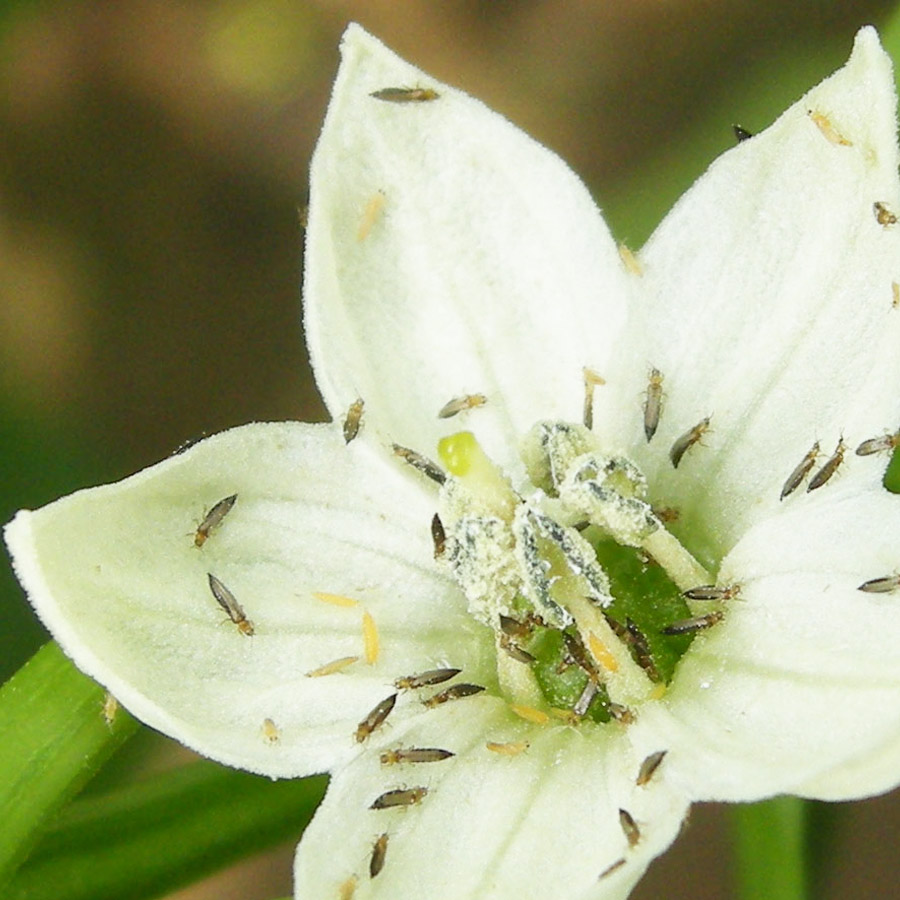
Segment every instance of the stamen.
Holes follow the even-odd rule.
[[[710,575],[670,532],[661,527],[645,538],[641,546],[665,571],[678,588],[683,591],[700,584],[707,584],[713,581]]]
[[[496,516],[511,522],[518,500],[509,482],[499,469],[486,455],[471,432],[460,432],[441,439],[438,445],[439,457],[449,472],[459,480],[472,495],[476,495]]]
[[[603,663],[598,658],[597,663],[603,666],[608,673],[606,680],[607,689],[615,700],[629,704],[640,702],[647,697],[653,686],[647,675],[632,658],[628,651],[616,637],[602,611],[583,597],[569,597],[568,606],[573,615],[583,642],[590,648],[592,634],[595,643],[599,640],[615,659],[615,668]]]
[[[649,504],[646,478],[629,459],[600,453],[596,438],[585,426],[564,422],[542,422],[533,427],[522,444],[522,456],[532,483],[519,494],[468,432],[442,439],[438,454],[451,475],[440,494],[440,523],[445,526],[446,552],[451,569],[467,599],[471,615],[495,630],[497,672],[501,696],[530,721],[549,722],[547,708],[575,726],[585,716],[599,722],[630,723],[635,717],[629,708],[662,693],[688,641],[669,641],[659,635],[666,621],[679,627],[690,608],[677,593],[688,590],[707,600],[725,600],[737,594],[736,586],[717,587],[708,573],[664,526]],[[661,373],[653,368],[645,412],[650,432],[655,430],[661,405]],[[618,600],[615,617],[628,626],[608,623],[604,612],[614,604],[606,567],[614,574]],[[707,430],[708,417],[688,434],[676,460]],[[429,707],[457,696],[453,688],[424,702]],[[647,597],[632,597],[636,579],[647,587]],[[589,370],[584,371],[587,392],[591,381]]]
[[[610,672],[614,673],[619,670],[619,665],[616,659],[606,646],[593,632],[588,632],[588,645],[593,656],[601,666]]]
[[[570,614],[554,600],[551,594],[551,582],[548,576],[549,564],[540,551],[536,534],[523,514],[516,516],[514,523],[515,542],[514,547],[515,554],[526,577],[525,582],[529,598],[545,619],[558,627],[563,628],[571,624],[573,620]]]
[[[524,657],[512,655],[504,646],[504,641],[509,641],[509,637],[499,632],[496,638],[498,649],[504,649],[502,653],[497,653],[496,660],[499,686],[503,695],[512,701],[526,705],[533,705],[541,702],[542,693],[531,664],[535,661],[533,657],[526,661]]]
[[[575,530],[561,526],[551,518],[533,507],[523,507],[528,520],[545,539],[551,542],[560,552],[571,573],[584,579],[591,599],[600,606],[607,606],[612,602],[608,578],[596,560],[596,555],[591,545]]]

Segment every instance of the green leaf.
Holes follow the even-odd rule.
[[[806,838],[807,832],[807,803],[797,797],[778,797],[761,803],[735,806],[732,812],[735,834],[736,875],[739,888],[737,895],[742,900],[805,900],[808,894]]]
[[[9,879],[28,854],[49,818],[79,791],[111,755],[137,728],[137,723],[121,710],[109,724],[103,714],[105,693],[102,688],[79,672],[54,642],[40,649],[0,690],[0,774],[0,888]]]
[[[130,900],[157,897],[252,854],[288,839],[298,839],[322,798],[327,784],[326,776],[278,782],[229,769],[205,760],[116,789],[104,795],[81,798],[70,805],[61,815],[4,893],[5,900]]]

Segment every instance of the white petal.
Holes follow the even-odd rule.
[[[751,800],[780,792],[830,799],[846,799],[886,791],[900,781],[900,593],[866,593],[857,589],[863,583],[899,570],[900,498],[883,490],[862,494],[840,490],[830,495],[804,497],[806,502],[762,523],[745,536],[723,563],[724,581],[741,583],[741,600],[732,601],[724,622],[696,639],[680,664],[665,706],[677,723],[667,739],[694,750],[671,761],[670,774],[698,799]],[[636,727],[665,728],[661,710],[644,712]]]
[[[374,753],[360,758],[334,776],[329,791],[299,847],[295,868],[295,897],[337,897],[339,885],[356,876],[359,898],[454,900],[547,900],[625,898],[650,861],[673,841],[687,808],[686,801],[670,788],[663,769],[644,787],[634,785],[640,763],[623,732],[615,727],[587,729],[523,726],[494,698],[476,697],[427,711],[406,730],[392,734],[393,745],[438,747],[456,752],[456,757],[437,763],[382,766]],[[402,786],[429,788],[420,804],[408,809],[372,810],[369,805],[383,792]],[[368,871],[374,841],[386,832],[388,844],[384,868],[373,880]],[[505,742],[527,740],[529,748],[510,757],[487,750],[486,741]],[[631,848],[619,821],[619,809],[627,809],[638,825],[641,839]],[[598,877],[621,858],[627,861],[603,879]]]
[[[313,165],[305,276],[306,332],[320,390],[336,418],[358,394],[365,399],[368,421],[391,439],[431,454],[438,437],[471,423],[491,456],[506,464],[519,436],[539,417],[580,418],[583,399],[582,366],[604,367],[622,323],[627,276],[612,240],[586,189],[560,160],[477,101],[418,72],[356,26],[349,27],[342,45],[343,61]],[[396,104],[372,98],[372,91],[400,86],[434,88],[441,95],[431,102]],[[483,392],[487,405],[445,423],[436,414],[451,397]],[[381,191],[384,201],[367,234],[360,240],[360,226],[369,204]]]
[[[892,282],[900,282],[900,226],[878,224],[872,205],[880,201],[900,216],[894,82],[890,61],[872,29],[862,29],[848,64],[783,114],[770,128],[722,156],[674,208],[643,251],[646,289],[633,327],[646,338],[646,358],[633,359],[633,381],[616,395],[627,403],[621,414],[650,480],[668,505],[678,507],[707,559],[720,558],[749,525],[777,510],[782,483],[818,438],[825,461],[842,433],[851,447],[898,424],[900,373],[900,309],[893,308]],[[651,364],[664,373],[665,400],[659,430],[649,448],[641,431],[639,400]],[[710,432],[674,470],[667,455],[674,440],[706,416],[712,416]],[[852,145],[831,143],[807,113],[822,114]],[[849,458],[843,469],[858,470],[863,483],[874,484],[882,472]]]
[[[216,436],[120,483],[77,493],[33,513],[21,512],[5,532],[18,575],[45,624],[80,668],[106,686],[134,715],[209,757],[271,775],[301,775],[325,770],[358,752],[354,727],[389,692],[394,677],[452,662],[477,679],[491,675],[492,640],[466,613],[460,592],[435,569],[429,529],[433,502],[401,473],[374,464],[358,441],[346,447],[336,427],[281,423],[249,425]],[[211,571],[230,589],[255,627],[253,636],[243,636],[216,603],[206,578]],[[204,509],[234,492],[239,496],[234,508],[199,550],[193,535]],[[362,612],[370,613],[381,636],[376,664],[365,664]],[[310,678],[305,674],[337,658],[364,657],[339,674]],[[315,590],[356,598],[361,605],[344,609],[315,599]],[[268,742],[262,730],[266,718],[275,723]]]

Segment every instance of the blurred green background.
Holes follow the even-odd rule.
[[[337,43],[347,21],[356,20],[423,69],[476,95],[563,156],[588,183],[620,240],[639,247],[666,210],[717,154],[733,144],[732,122],[757,132],[809,87],[843,63],[859,25],[889,22],[890,3],[771,0],[597,0],[573,3],[526,0],[299,2],[295,0],[128,0],[100,3],[0,3],[0,356],[0,521],[80,487],[119,478],[158,460],[189,439],[252,420],[325,418],[304,351],[299,302],[303,250],[297,210],[305,201],[307,169],[337,63]],[[900,823],[900,796],[857,803],[845,809],[816,898],[896,897],[896,837]],[[727,825],[719,809],[702,807],[674,849],[653,866],[635,899],[729,897]],[[292,846],[171,897],[255,900],[289,893]],[[0,674],[5,680],[45,639],[6,564],[0,566]],[[129,746],[120,768],[182,758],[159,737],[144,735]]]

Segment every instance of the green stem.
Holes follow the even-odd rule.
[[[38,651],[0,690],[0,774],[0,890],[22,863],[37,840],[48,819],[79,791],[121,744],[136,731],[138,724],[121,709],[109,725],[103,715],[104,690],[76,669],[55,643],[51,642]]]
[[[99,795],[79,798],[62,812],[3,894],[4,900],[29,900],[64,897],[68,900],[140,900],[159,896],[223,868],[251,854],[289,840],[297,841],[323,796],[327,781],[324,776],[275,782],[203,760]]]
[[[806,831],[807,833],[807,809],[805,801],[794,797],[778,797],[758,804],[735,806],[732,812],[735,835],[735,867],[739,889],[737,895],[741,900],[804,900],[808,895]]]

